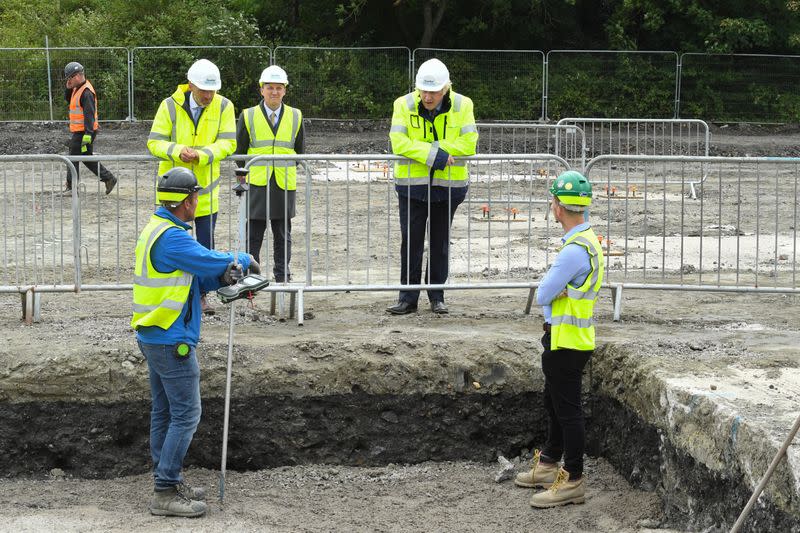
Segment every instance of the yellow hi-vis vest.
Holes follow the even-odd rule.
[[[156,270],[151,261],[151,250],[158,237],[171,227],[182,228],[169,220],[159,217],[154,214],[139,236],[135,251],[135,259],[133,297],[133,316],[130,324],[135,330],[143,326],[158,326],[166,331],[179,316],[189,296],[193,275],[179,270],[168,273],[163,273]]]
[[[277,132],[274,134],[259,105],[245,109],[244,113],[245,125],[249,135],[250,141],[247,154],[265,154],[270,155],[295,154],[295,142],[302,123],[302,114],[300,110],[284,105],[279,121]],[[266,187],[270,176],[274,173],[277,185],[284,190],[296,190],[296,163],[292,161],[273,161],[269,162],[257,162],[249,167],[249,184]]]
[[[408,158],[406,161],[395,161],[394,176],[396,185],[435,185],[447,187],[466,187],[468,183],[468,173],[465,161],[458,161],[453,165],[434,172],[432,181],[430,177],[430,168],[434,163],[439,147],[452,156],[467,156],[476,154],[478,132],[474,117],[472,99],[452,91],[444,97],[451,100],[450,110],[435,117],[433,125],[419,115],[420,93],[417,90],[395,100],[389,137],[393,153]]]
[[[579,287],[575,287],[570,284],[566,286],[567,296],[557,298],[552,302],[551,329],[551,350],[568,349],[587,351],[595,349],[595,330],[593,316],[593,309],[603,280],[604,260],[601,246],[593,230],[589,228],[570,237],[561,248],[571,244],[577,244],[585,248],[590,257],[591,271],[583,284]]]
[[[198,205],[195,213],[197,217],[206,216],[217,212],[219,208],[220,161],[236,150],[236,130],[234,105],[227,99],[217,93],[202,113],[196,128],[191,116],[183,107],[186,97],[185,93],[189,90],[188,84],[179,85],[174,94],[162,101],[155,116],[147,144],[150,153],[163,160],[159,165],[158,174],[162,175],[168,170],[177,166],[189,168],[193,171],[202,189],[199,193]],[[187,146],[193,148],[199,153],[199,160],[189,163],[184,163],[179,156],[182,149]]]

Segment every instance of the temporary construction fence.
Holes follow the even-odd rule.
[[[558,122],[558,126],[571,126],[580,128],[584,136],[584,160],[608,154],[629,155],[709,156],[711,138],[708,124],[702,120],[692,119],[606,119],[584,118],[565,118]],[[688,193],[691,198],[696,198],[696,187],[705,178],[703,173],[696,182],[691,180],[684,184],[688,187]]]
[[[2,201],[3,216],[12,221],[4,226],[3,251],[6,261],[0,273],[0,292],[25,294],[29,301],[42,292],[68,292],[88,290],[129,290],[132,271],[131,255],[139,232],[148,220],[154,207],[155,160],[148,156],[95,156],[70,158],[77,161],[100,161],[121,179],[111,196],[105,196],[96,178],[84,171],[73,196],[60,195],[65,168],[48,163],[53,156],[25,156],[0,156],[5,166]],[[274,285],[268,291],[298,293],[298,320],[302,322],[302,293],[334,290],[372,290],[427,289],[435,285],[400,285],[398,202],[392,181],[393,163],[407,159],[385,155],[300,155],[287,158],[300,162],[297,191],[297,215],[292,233],[293,249],[291,262],[295,283]],[[472,182],[466,199],[457,212],[451,231],[450,277],[446,289],[463,289],[511,287],[529,289],[536,286],[533,273],[543,271],[554,244],[539,249],[542,242],[558,241],[558,233],[546,219],[548,182],[569,165],[554,155],[507,154],[474,156],[459,164],[468,164]],[[236,201],[231,191],[235,161],[224,160],[216,238],[217,249],[232,249],[237,225]],[[261,255],[263,269],[269,273],[274,262],[270,237],[266,237]],[[63,213],[73,209],[72,218]]]
[[[0,79],[4,79],[0,102],[0,121],[66,120],[66,106],[63,100],[63,67],[67,62],[77,60],[84,64],[101,100],[100,120],[151,120],[159,102],[184,81],[189,64],[203,56],[214,61],[222,69],[223,93],[240,109],[258,101],[257,76],[267,65],[276,63],[285,67],[291,80],[286,102],[302,109],[308,118],[377,119],[389,116],[392,100],[413,88],[415,70],[423,61],[437,56],[447,64],[456,90],[474,99],[477,119],[527,122],[557,120],[566,116],[693,118],[718,121],[782,123],[800,121],[800,106],[794,89],[798,81],[800,56],[756,54],[706,54],[666,51],[582,50],[490,50],[418,48],[412,51],[405,47],[349,48],[286,46],[248,46],[219,45],[211,46],[147,46],[131,48],[0,48]]]
[[[383,155],[308,155],[267,157],[272,161],[298,160],[300,167],[291,265],[294,281],[272,285],[267,291],[296,293],[298,322],[303,323],[303,294],[325,291],[391,291],[403,289],[470,289],[515,288],[529,289],[529,304],[536,281],[560,247],[561,227],[544,216],[548,210],[547,186],[568,164],[555,155],[487,154],[465,158],[471,181],[466,201],[458,208],[450,233],[449,279],[446,285],[400,285],[399,202],[394,190],[392,165],[401,158]],[[623,288],[644,289],[798,293],[797,272],[799,159],[603,155],[589,161],[585,170],[596,190],[589,220],[602,238],[607,257],[606,285],[614,290],[616,318],[620,317]],[[113,193],[107,197],[94,176],[85,173],[74,195],[59,195],[64,174],[71,167],[63,156],[0,156],[2,172],[3,267],[0,271],[0,293],[24,294],[29,320],[38,293],[131,289],[132,253],[138,233],[150,217],[154,206],[155,160],[144,156],[96,156],[74,159],[101,161],[122,179]],[[237,201],[231,191],[235,161],[224,161],[216,238],[218,249],[232,249],[237,232]],[[272,238],[266,237],[261,255],[264,272],[271,271],[274,254]],[[686,182],[702,180],[695,201],[683,194]]]
[[[797,252],[798,244],[798,186],[800,158],[770,158],[604,155],[593,159],[587,164],[586,173],[596,191],[591,214],[592,226],[600,233],[607,258],[605,282],[615,288],[617,307],[615,313],[619,317],[622,288],[740,292],[799,293]],[[682,192],[689,181],[701,181],[696,200],[688,199]]]
[[[93,48],[89,47],[73,48],[0,48],[0,77],[3,89],[0,95],[0,121],[50,121],[67,119],[68,106],[66,101],[63,69],[68,62],[77,61],[84,65],[98,91],[101,104],[101,120],[116,121],[128,120],[130,116],[128,78],[130,54],[126,48],[114,47]]]
[[[262,99],[258,90],[258,79],[261,72],[271,61],[271,51],[269,47],[261,46],[161,46],[157,47],[138,47],[131,50],[132,63],[130,73],[133,120],[152,120],[161,101],[172,95],[178,85],[187,83],[186,74],[189,68],[197,59],[205,58],[210,60],[220,67],[222,82],[220,93],[233,102],[237,111],[256,104]]]
[[[584,168],[586,159],[586,145],[585,134],[580,127],[568,124],[516,123],[477,123],[479,135],[478,153],[502,154],[507,153],[548,153],[556,155],[564,159],[574,168]]]
[[[391,115],[393,101],[410,90],[409,79],[411,64],[411,50],[406,47],[373,47],[353,48],[277,46],[273,55],[273,62],[287,69],[289,80],[287,100],[292,106],[300,108],[307,117],[330,119],[387,117]]]
[[[544,117],[557,119],[565,116],[610,117],[646,117],[669,118],[677,117],[677,89],[679,81],[678,56],[676,52],[668,51],[563,50],[551,50],[546,57],[546,85]]]
[[[683,53],[680,58],[680,72],[678,94],[679,109],[676,116],[701,118],[712,121],[757,122],[761,123],[797,121],[800,108],[800,96],[797,91],[800,80],[800,56],[755,54],[715,54]]]
[[[537,50],[483,50],[420,48],[414,50],[411,83],[413,88],[413,75],[423,62],[434,57],[440,59],[447,65],[455,91],[470,97],[475,103],[475,115],[482,120],[520,120],[531,121],[546,116],[543,98],[545,85],[544,68],[544,52]]]

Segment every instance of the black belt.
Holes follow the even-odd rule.
[[[550,333],[551,331],[551,325],[552,324],[544,322],[542,327],[543,331],[547,333]]]

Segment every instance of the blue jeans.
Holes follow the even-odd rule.
[[[194,224],[195,234],[197,242],[209,249],[214,249],[214,232],[218,213],[213,213],[215,214],[198,217],[195,219]]]
[[[155,486],[156,490],[169,488],[181,482],[183,461],[199,422],[201,414],[201,405],[199,381],[200,371],[194,346],[188,356],[178,358],[175,354],[175,345],[148,344],[138,341],[139,348],[148,361],[152,403],[150,435],[151,454],[154,466]]]

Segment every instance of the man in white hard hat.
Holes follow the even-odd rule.
[[[394,170],[395,186],[399,199],[400,226],[402,235],[401,250],[401,284],[419,284],[422,277],[422,259],[425,241],[426,225],[430,212],[429,255],[425,276],[425,283],[444,284],[448,276],[449,248],[449,233],[455,211],[466,196],[468,184],[468,174],[465,160],[458,161],[453,157],[475,155],[478,138],[471,99],[452,91],[448,69],[439,59],[431,59],[421,64],[416,77],[416,90],[395,100],[389,136],[394,154],[404,156],[409,160],[395,162]],[[420,291],[401,290],[397,303],[387,308],[387,312],[398,316],[416,311]],[[432,311],[437,314],[448,314],[443,290],[428,290],[428,297]]]
[[[297,170],[295,161],[266,161],[252,165],[248,176],[249,182],[248,251],[259,261],[260,251],[268,219],[273,235],[273,273],[277,282],[288,282],[290,278],[289,264],[291,257],[291,220],[295,215],[296,180]],[[283,69],[275,64],[264,69],[259,79],[259,91],[263,99],[258,105],[245,109],[240,115],[237,125],[237,154],[260,155],[285,155],[300,154],[304,152],[304,131],[301,110],[283,104],[289,77]]]
[[[171,96],[162,101],[155,116],[147,144],[150,153],[163,160],[159,165],[158,174],[162,175],[171,168],[178,166],[192,169],[201,187],[195,222],[195,235],[199,243],[209,249],[214,249],[214,231],[219,204],[220,161],[236,150],[235,110],[231,101],[217,93],[221,86],[220,70],[208,59],[199,59],[187,71],[188,84],[180,84]],[[204,313],[212,315],[214,311],[203,294],[201,306]]]

